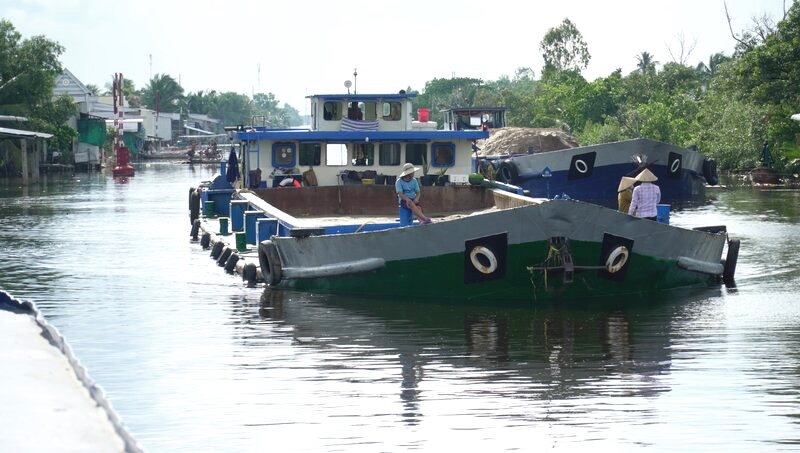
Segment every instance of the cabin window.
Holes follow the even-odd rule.
[[[323,106],[323,119],[329,121],[336,121],[341,120],[342,116],[342,111],[340,102],[326,101]]]
[[[295,144],[290,142],[278,142],[273,144],[272,149],[272,166],[276,168],[293,168],[296,164],[296,159]]]
[[[382,112],[383,120],[388,121],[396,121],[400,120],[401,116],[401,102],[382,102]]]
[[[400,165],[401,161],[401,154],[400,143],[381,143],[379,146],[379,165],[386,166],[396,166]]]
[[[377,117],[377,103],[373,102],[367,103],[360,103],[363,114],[363,119],[369,121],[375,121]]]
[[[432,144],[431,149],[432,160],[431,165],[433,167],[452,167],[455,162],[455,144],[451,142],[436,142]]]
[[[319,166],[321,162],[321,143],[301,143],[299,147],[299,166]]]
[[[351,164],[357,166],[363,166],[374,165],[374,143],[353,143],[353,154]]]
[[[334,144],[330,143],[326,145],[326,166],[343,166],[347,165],[347,148],[345,144]]]
[[[421,165],[428,160],[427,151],[428,143],[407,143],[406,146],[406,161],[415,165]]]

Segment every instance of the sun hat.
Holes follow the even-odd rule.
[[[402,172],[399,175],[399,177],[403,177],[407,175],[415,172],[420,170],[420,168],[414,167],[414,165],[410,163],[405,163],[407,164],[404,164]]]
[[[658,178],[648,169],[644,169],[635,179],[640,182],[653,182],[658,180]]]
[[[636,181],[636,179],[631,177],[623,176],[621,179],[618,189],[618,192],[621,192],[631,187]]]

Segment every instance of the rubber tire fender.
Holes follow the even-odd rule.
[[[200,243],[201,246],[204,250],[209,248],[210,244],[210,233],[206,232],[201,236]]]
[[[190,234],[192,240],[198,240],[198,236],[200,228],[200,221],[199,219],[195,219],[192,225],[191,231]]]
[[[703,175],[709,185],[718,185],[719,181],[716,162],[714,159],[709,158],[705,158],[702,167],[703,171]]]
[[[255,263],[247,263],[243,268],[242,279],[246,282],[248,287],[252,287],[256,285],[257,279],[257,269]]]
[[[218,267],[219,266],[225,266],[226,262],[233,252],[233,249],[229,247],[225,246],[221,254],[217,260]]]
[[[199,219],[200,207],[200,196],[195,188],[191,188],[189,194],[189,204],[190,220],[190,224],[194,224],[195,220]]]
[[[221,241],[217,241],[219,242],[214,243],[210,254],[212,259],[217,260],[222,252],[224,247],[224,243]]]
[[[231,253],[227,260],[225,261],[224,266],[224,271],[228,273],[234,273],[236,265],[240,258],[239,258],[238,254],[234,253]]]
[[[268,241],[263,241],[259,244],[258,253],[259,261],[263,278],[268,286],[273,286],[278,284],[282,279],[282,266],[276,245],[272,241],[266,240]]]
[[[734,281],[735,271],[737,264],[740,245],[740,239],[728,239],[728,248],[726,258],[724,262],[723,277],[723,282],[728,286],[732,285]]]
[[[500,163],[498,173],[502,182],[511,183],[513,184],[517,179],[519,175],[518,169],[515,163],[510,159],[506,159]]]

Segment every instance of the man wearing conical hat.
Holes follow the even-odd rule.
[[[661,194],[660,189],[657,185],[653,184],[658,179],[649,169],[645,169],[634,179],[641,184],[634,188],[630,207],[628,213],[638,217],[656,221],[657,219],[657,205],[660,201]]]
[[[618,211],[627,214],[632,200],[632,194],[634,183],[637,181],[633,177],[623,176],[620,181],[618,188]]]

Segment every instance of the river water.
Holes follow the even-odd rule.
[[[188,188],[211,178],[219,168],[158,163],[138,166],[136,177],[117,182],[106,173],[49,176],[38,186],[27,188],[0,182],[0,288],[35,301],[48,320],[60,330],[142,447],[151,452],[290,451],[537,451],[542,448],[631,450],[650,447],[660,451],[769,451],[800,448],[800,245],[800,193],[796,190],[759,190],[745,185],[711,190],[704,201],[671,212],[671,223],[687,227],[724,224],[741,243],[735,288],[720,287],[650,300],[531,307],[527,309],[356,299],[244,287],[240,277],[226,274],[197,243],[189,241]]]

